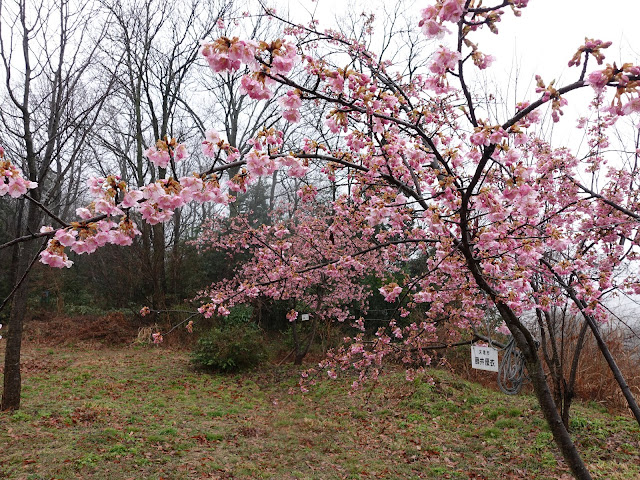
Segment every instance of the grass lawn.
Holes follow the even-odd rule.
[[[349,379],[322,382],[305,395],[287,393],[297,383],[299,372],[291,366],[269,366],[241,375],[212,375],[191,370],[187,352],[147,347],[79,348],[25,345],[23,360],[23,409],[14,413],[0,413],[0,479],[8,479],[313,479],[553,479],[570,478],[533,397],[522,395],[512,398],[459,379],[444,370],[429,371],[433,384],[425,376],[407,383],[401,373],[388,373],[377,386],[349,395]],[[594,477],[604,479],[640,479],[640,429],[630,418],[610,415],[601,409],[576,404],[572,421],[573,434]]]

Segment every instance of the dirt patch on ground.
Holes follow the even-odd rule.
[[[26,375],[33,374],[50,373],[67,367],[71,363],[67,360],[62,360],[50,357],[50,356],[43,357],[42,355],[33,353],[30,349],[26,349],[27,353],[23,353],[21,360],[21,373]],[[0,364],[0,374],[4,373],[4,365]],[[4,357],[4,348],[0,352],[0,357]]]
[[[24,335],[25,340],[30,343],[55,346],[60,345],[97,345],[112,346],[130,344],[136,340],[139,327],[137,319],[119,312],[115,312],[102,316],[81,316],[73,317],[56,315],[44,317],[39,316],[26,321]]]

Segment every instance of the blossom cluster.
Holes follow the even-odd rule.
[[[431,5],[421,11],[422,15],[419,25],[426,36],[433,37],[440,37],[449,30],[443,26],[443,22],[449,22],[456,23],[460,20],[464,13],[463,0],[445,0],[437,2],[435,5]]]
[[[71,227],[57,230],[52,238],[48,241],[46,249],[40,253],[40,262],[55,268],[71,267],[73,263],[68,257],[65,251],[65,247],[78,254],[93,253],[99,248],[109,244],[124,246],[131,245],[135,236],[140,234],[136,226],[128,217],[124,217],[118,223],[108,220],[102,220],[94,222],[74,222]],[[53,228],[45,226],[41,228],[42,233],[53,232]]]
[[[183,144],[179,144],[175,138],[166,137],[163,139],[159,139],[156,143],[156,145],[151,147],[144,151],[144,155],[155,165],[160,168],[166,169],[171,161],[178,162],[185,158],[187,154],[186,146]]]
[[[5,159],[5,149],[0,145],[0,196],[8,195],[15,199],[27,193],[28,190],[36,188],[39,185],[35,182],[27,180],[13,163]]]
[[[620,67],[608,64],[605,69],[592,71],[586,78],[585,83],[591,86],[598,94],[602,93],[605,87],[609,84],[616,85],[616,93],[611,105],[607,110],[612,114],[618,116],[628,115],[636,112],[640,112],[640,66],[629,63],[625,63]]]
[[[299,121],[301,117],[299,109],[302,104],[302,100],[300,97],[300,93],[294,90],[289,90],[284,96],[279,99],[279,102],[283,109],[282,116],[284,119],[292,123],[295,123]]]
[[[299,60],[297,53],[297,48],[294,44],[281,40],[277,40],[272,43],[247,41],[234,38],[222,37],[213,42],[203,44],[201,52],[214,72],[219,73],[230,71],[237,71],[244,63],[251,72],[241,78],[241,92],[256,100],[266,100],[272,98],[272,92],[268,87],[274,84],[277,77],[287,75]],[[295,118],[295,109],[289,107],[286,111],[289,118]]]
[[[215,41],[210,43],[203,43],[201,50],[201,54],[205,57],[210,67],[214,72],[237,71],[243,63],[254,65],[258,45],[256,42],[239,40],[237,37],[230,39],[226,37],[221,37]]]
[[[610,47],[613,43],[609,41],[605,42],[601,40],[585,38],[585,42],[576,52],[568,64],[569,67],[574,66],[580,66],[583,53],[592,55],[600,66],[602,64],[605,57],[601,50]]]
[[[41,254],[41,262],[54,267],[68,267],[73,264],[67,257],[64,251],[65,247],[78,254],[90,253],[107,244],[128,246],[140,232],[130,218],[130,213],[134,211],[139,213],[144,221],[151,225],[168,221],[176,209],[191,201],[227,204],[230,200],[230,196],[222,191],[215,177],[204,179],[197,175],[176,179],[170,178],[162,179],[138,189],[128,190],[123,182],[114,176],[103,178],[94,177],[89,180],[89,190],[94,199],[88,207],[77,208],[76,213],[81,220],[73,223],[68,227],[57,230],[45,249]],[[43,227],[43,233],[54,232],[53,227]],[[122,217],[117,223],[111,217]]]

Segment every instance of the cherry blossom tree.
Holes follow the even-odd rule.
[[[227,315],[231,307],[237,304],[251,303],[260,298],[288,302],[290,306],[287,318],[291,324],[295,350],[294,363],[301,364],[321,326],[333,322],[354,324],[364,331],[362,315],[366,315],[371,289],[362,279],[368,276],[383,276],[388,278],[399,269],[398,258],[411,256],[405,244],[398,245],[397,250],[371,248],[371,240],[363,231],[370,230],[369,223],[357,206],[343,200],[330,205],[318,203],[306,191],[314,188],[304,187],[297,192],[303,197],[303,204],[290,221],[274,219],[270,225],[253,226],[247,216],[233,217],[230,225],[224,225],[225,218],[209,223],[197,240],[200,251],[221,250],[228,252],[230,261],[239,255],[250,256],[238,268],[234,277],[213,284],[201,294],[207,300],[199,309],[204,316]],[[309,315],[310,333],[305,341],[300,336],[299,328],[302,314]]]
[[[360,207],[371,216],[374,226],[384,222],[395,210],[387,198],[370,193],[388,188],[416,202],[412,213],[424,239],[437,242],[429,274],[406,285],[415,302],[430,302],[429,315],[439,315],[455,304],[464,306],[451,315],[460,326],[478,324],[488,307],[495,307],[521,350],[537,396],[555,438],[574,474],[580,478],[591,478],[559,416],[544,375],[534,336],[520,318],[525,312],[539,308],[547,312],[557,303],[558,293],[571,300],[597,337],[598,323],[607,320],[600,297],[611,285],[614,270],[622,262],[635,261],[635,204],[634,171],[613,167],[605,168],[601,148],[606,140],[606,130],[619,116],[636,113],[638,67],[632,64],[610,65],[586,75],[589,58],[602,65],[607,42],[587,39],[571,60],[569,65],[582,66],[575,82],[559,88],[536,77],[538,100],[520,103],[509,119],[482,118],[483,106],[466,84],[466,68],[489,68],[492,59],[471,40],[473,32],[484,27],[495,30],[506,6],[518,14],[527,1],[505,2],[494,7],[475,7],[473,2],[449,0],[424,9],[421,26],[427,36],[442,36],[453,30],[458,48],[438,47],[427,72],[408,84],[393,68],[360,45],[337,34],[290,25],[299,42],[297,48],[283,40],[259,44],[224,38],[204,46],[203,53],[214,71],[236,70],[245,62],[253,72],[243,78],[242,86],[255,100],[269,98],[272,84],[291,87],[285,116],[297,120],[296,108],[305,101],[324,101],[335,105],[326,121],[331,131],[345,133],[345,148],[327,152],[311,141],[295,157],[325,159],[328,173],[346,167],[354,171],[358,186],[351,199],[369,197]],[[593,87],[598,97],[592,108],[598,113],[592,152],[581,162],[565,148],[557,149],[526,131],[539,120],[542,107],[550,108],[553,122],[559,121],[569,93],[585,86]],[[390,332],[381,331],[369,352],[359,342],[326,361],[328,367],[354,363],[354,354],[362,356],[356,363],[367,365],[379,364],[392,347]],[[344,47],[344,53],[364,66],[359,70],[336,68],[314,51],[307,53],[303,47],[325,41]],[[315,79],[301,83],[287,75],[299,58]],[[426,325],[395,333],[394,337],[415,340],[434,332]],[[436,291],[432,285],[454,285],[466,295],[462,301],[454,302],[446,288]],[[586,173],[601,181],[597,192],[577,180]],[[619,286],[634,292],[639,287],[636,276],[627,275]],[[276,147],[260,160],[262,169],[281,156]],[[608,85],[616,87],[613,104],[605,107],[602,97]],[[391,235],[396,241],[413,240],[405,229],[395,229]],[[404,290],[401,286],[387,285],[390,301]],[[540,275],[547,280],[545,289],[534,289],[532,284]],[[260,175],[259,166],[253,164],[247,172]],[[628,396],[632,410],[636,400]]]
[[[349,179],[349,189],[338,190],[327,229],[334,237],[323,236],[316,267],[300,260],[286,245],[297,232],[279,225],[249,232],[236,246],[255,245],[256,257],[246,267],[249,274],[211,289],[201,313],[224,315],[235,301],[260,291],[284,292],[286,296],[306,295],[329,278],[334,282],[350,281],[369,269],[363,259],[396,265],[410,260],[412,247],[423,252],[421,274],[385,284],[380,291],[390,303],[403,296],[410,307],[424,304],[424,318],[401,329],[395,319],[377,331],[371,341],[357,334],[348,345],[332,353],[321,365],[331,377],[352,365],[362,373],[359,381],[377,374],[384,358],[400,349],[429,363],[428,346],[436,340],[436,327],[443,319],[460,330],[481,325],[488,310],[496,310],[521,351],[535,393],[556,442],[576,479],[591,478],[563,422],[545,376],[535,334],[522,318],[529,312],[549,312],[569,301],[594,334],[636,417],[640,420],[637,405],[599,333],[599,325],[608,319],[602,296],[613,288],[638,294],[638,203],[637,146],[630,151],[631,162],[608,156],[609,131],[621,116],[637,117],[640,106],[640,67],[631,63],[604,63],[608,42],[588,38],[568,60],[576,68],[575,81],[560,87],[537,76],[535,98],[523,99],[503,119],[498,117],[474,88],[469,72],[490,68],[493,58],[481,49],[474,33],[485,28],[497,34],[497,23],[510,12],[520,17],[529,0],[506,0],[487,5],[471,0],[436,0],[422,11],[418,26],[427,37],[440,39],[444,44],[434,49],[424,69],[406,69],[401,61],[374,54],[361,42],[336,31],[291,23],[268,10],[263,12],[287,26],[284,37],[259,41],[222,37],[203,44],[201,51],[214,73],[243,72],[239,90],[258,102],[271,98],[276,87],[288,90],[281,103],[282,117],[296,123],[304,113],[303,105],[326,104],[325,126],[341,140],[330,147],[311,135],[294,150],[283,148],[282,131],[273,127],[260,130],[251,141],[252,148],[241,152],[216,132],[208,132],[201,148],[212,164],[203,172],[178,178],[175,165],[187,156],[186,147],[167,135],[146,151],[147,159],[166,171],[166,176],[144,186],[130,186],[114,176],[91,181],[92,205],[79,213],[80,220],[38,234],[50,238],[41,260],[53,266],[69,266],[66,249],[91,251],[108,242],[127,244],[136,233],[129,216],[136,213],[151,225],[167,221],[176,209],[190,201],[229,204],[235,192],[244,192],[253,182],[280,169],[295,177],[304,175],[307,161],[320,162],[329,181],[342,174]],[[555,147],[536,135],[535,127],[549,110],[552,122],[559,122],[573,91],[590,88],[595,97],[579,126],[587,132],[590,150],[580,158],[565,147]],[[302,197],[314,197],[317,189],[310,183],[299,190]],[[342,209],[350,212],[354,221],[345,223]],[[624,276],[616,275],[623,266],[633,266]],[[334,278],[330,266],[342,267]]]

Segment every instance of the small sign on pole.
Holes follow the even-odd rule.
[[[301,314],[301,321],[309,321],[309,315],[308,313],[305,313]]]
[[[472,345],[471,350],[471,356],[472,368],[498,372],[498,350],[492,347],[486,346],[478,346]]]

